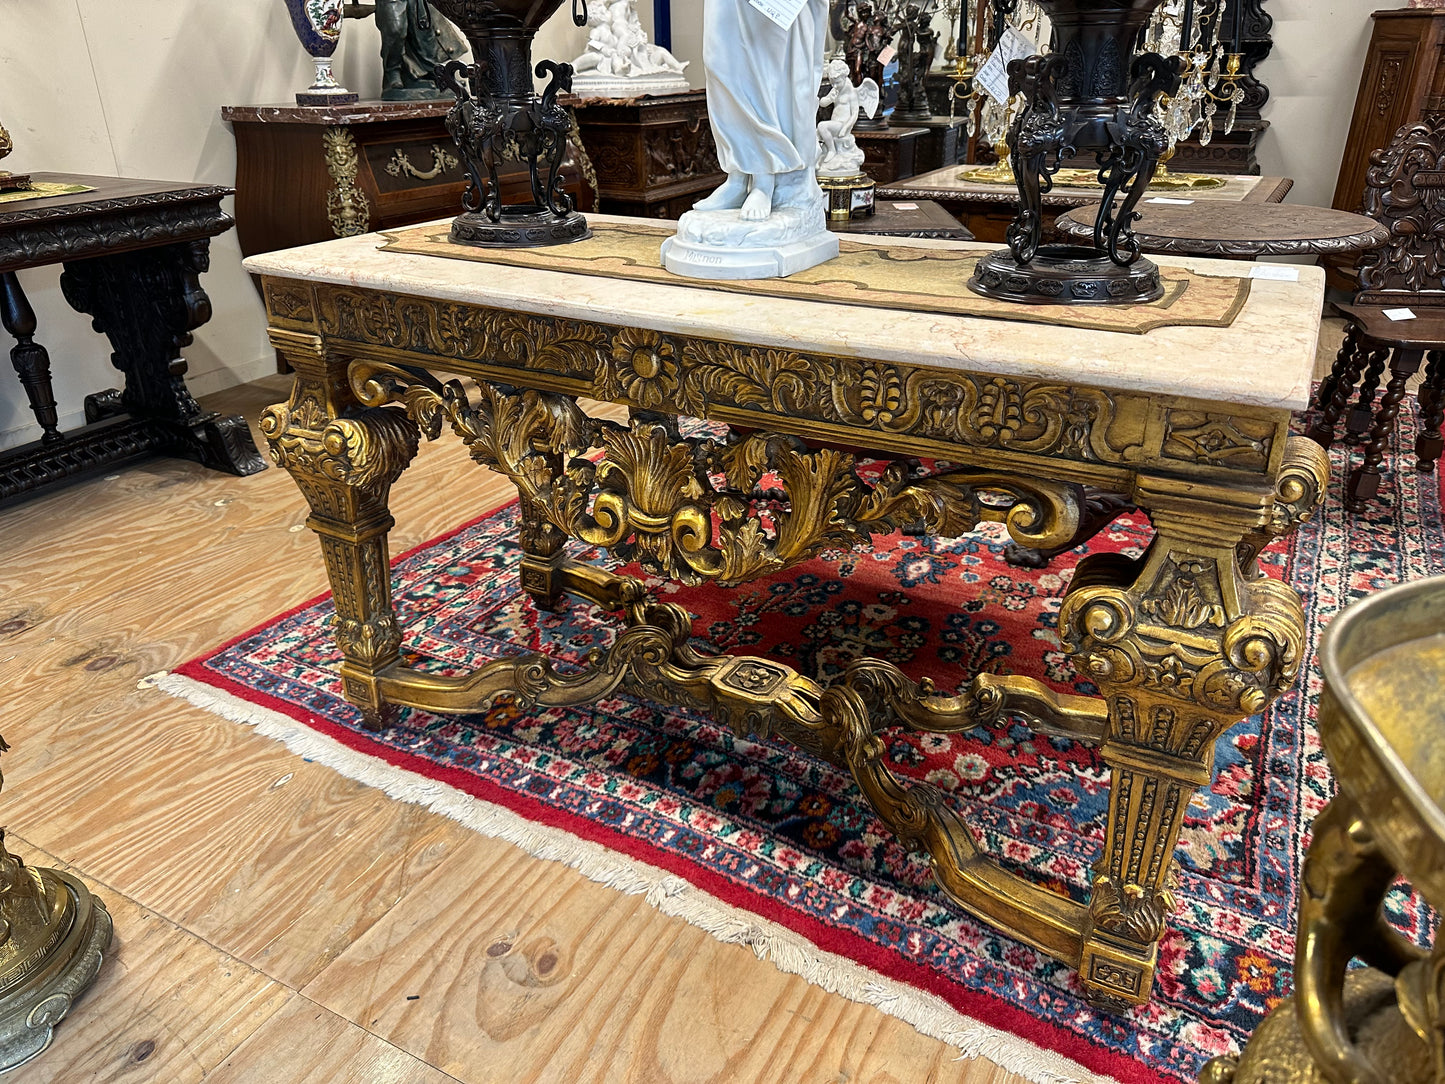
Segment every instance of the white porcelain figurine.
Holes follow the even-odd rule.
[[[665,49],[648,41],[635,8],[636,0],[606,0],[588,4],[589,37],[586,51],[573,61],[573,93],[583,98],[628,98],[684,92],[690,89],[684,70],[686,66]]]
[[[820,108],[832,107],[830,118],[817,124],[817,134],[821,149],[817,171],[820,177],[855,177],[861,172],[865,156],[853,135],[853,129],[860,116],[872,116],[879,106],[880,92],[877,82],[866,77],[858,87],[852,84],[847,60],[835,59],[826,65],[824,73],[829,83],[829,89],[819,102]]]
[[[703,46],[709,118],[727,181],[680,219],[677,234],[662,244],[663,265],[676,274],[709,279],[767,278],[794,274],[837,256],[838,238],[826,230],[825,202],[816,175],[818,152],[816,116],[828,21],[828,0],[806,0],[786,30],[745,0],[705,0]]]

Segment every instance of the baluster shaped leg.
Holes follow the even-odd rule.
[[[11,360],[25,390],[31,409],[42,429],[42,442],[59,443],[64,439],[58,428],[57,404],[52,389],[49,357],[45,347],[35,342],[33,336],[37,328],[36,316],[14,272],[0,273],[0,323],[17,341],[11,352]]]
[[[1186,485],[1145,479],[1136,498],[1154,522],[1156,538],[1142,559],[1134,562],[1119,555],[1093,555],[1081,562],[1060,616],[1060,633],[1078,668],[1095,681],[1110,710],[1101,756],[1111,769],[1110,806],[1104,855],[1097,864],[1080,960],[1082,983],[1103,1003],[1141,1003],[1149,997],[1160,939],[1173,911],[1174,849],[1193,792],[1211,781],[1215,740],[1241,719],[1261,710],[1296,680],[1301,660],[1305,620],[1297,594],[1279,581],[1245,575],[1239,564],[1238,545],[1249,550],[1291,529],[1310,512],[1324,485],[1327,465],[1317,447],[1292,437],[1287,455],[1290,478],[1280,478],[1280,494],[1266,524],[1243,492],[1237,508],[1191,501]]]
[[[1349,511],[1356,513],[1363,511],[1368,501],[1377,495],[1381,478],[1380,467],[1404,397],[1408,380],[1418,369],[1423,355],[1421,350],[1396,350],[1391,363],[1391,376],[1371,427],[1362,465],[1351,472],[1347,485],[1346,506]]]
[[[402,637],[392,604],[387,535],[394,522],[388,510],[389,489],[417,452],[419,431],[402,408],[360,408],[346,383],[346,360],[325,355],[319,337],[272,329],[272,341],[298,375],[289,401],[266,409],[260,425],[269,442],[273,459],[291,474],[312,508],[307,523],[320,540],[336,607],[335,639],[344,659],[340,668],[345,698],[361,709],[365,728],[380,732],[394,714],[379,690],[378,678],[398,661]]]
[[[1421,418],[1421,427],[1416,441],[1415,450],[1418,471],[1432,473],[1445,448],[1441,427],[1445,419],[1445,351],[1436,350],[1429,353],[1429,361],[1424,381],[1417,395]]]

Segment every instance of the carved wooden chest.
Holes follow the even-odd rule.
[[[599,209],[607,213],[675,219],[724,180],[708,119],[705,90],[684,93],[632,99],[573,99],[568,102],[575,110],[583,145],[596,170],[600,198]]]

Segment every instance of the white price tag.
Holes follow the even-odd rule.
[[[998,45],[979,70],[974,79],[980,87],[1001,105],[1009,100],[1007,68],[1011,61],[1032,56],[1037,51],[1033,42],[1022,34],[1010,24],[1006,26]]]
[[[878,63],[885,67],[896,57],[897,52],[894,46],[890,45],[882,50],[878,56]]]
[[[752,6],[780,27],[786,30],[791,28],[803,8],[808,4],[810,0],[747,0]]]
[[[1382,310],[1384,315],[1389,319],[1393,321],[1399,321],[1412,320],[1417,317],[1410,308],[1395,308]]]
[[[1251,268],[1250,275],[1251,279],[1295,282],[1299,281],[1299,271],[1297,267],[1277,264],[1256,264]]]
[[[1195,200],[1189,199],[1162,197],[1151,197],[1144,202],[1155,204],[1182,206],[1192,205]]]
[[[901,211],[909,211],[918,209],[918,204],[914,203],[893,203],[893,209]]]

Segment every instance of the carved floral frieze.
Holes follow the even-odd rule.
[[[464,370],[504,380],[506,369],[551,376],[559,389],[654,410],[739,421],[739,415],[756,414],[760,424],[781,417],[842,430],[867,430],[959,447],[1048,456],[1067,461],[1130,468],[1171,460],[1232,472],[1265,473],[1285,428],[1280,412],[1240,408],[1239,414],[1161,408],[1159,397],[1071,384],[856,358],[733,342],[337,286],[317,288],[316,327],[329,338],[466,363]],[[281,294],[271,306],[274,318],[292,320]]]

